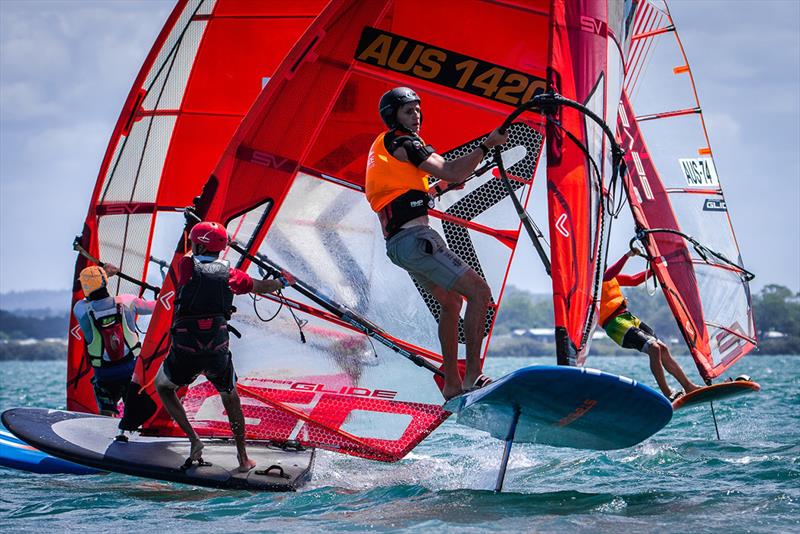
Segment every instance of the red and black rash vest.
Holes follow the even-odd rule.
[[[207,259],[192,255],[192,276],[180,286],[177,293],[175,318],[205,318],[217,316],[223,316],[228,320],[233,312],[233,304],[234,292],[230,286],[230,266],[226,260],[218,259]]]
[[[393,129],[378,136],[371,146],[368,158],[366,173],[365,193],[372,208],[378,215],[383,228],[384,236],[388,239],[399,231],[402,225],[411,220],[427,214],[431,201],[428,191],[428,173],[418,168],[435,151],[414,133]],[[404,148],[409,158],[409,162],[403,162],[394,157],[393,153],[400,147]]]

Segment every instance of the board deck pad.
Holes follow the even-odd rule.
[[[673,402],[673,410],[708,402],[716,401],[758,391],[761,389],[759,384],[755,382],[746,380],[731,380],[703,387],[686,394],[682,395]]]
[[[103,473],[100,470],[71,462],[50,455],[41,451],[19,439],[4,428],[0,426],[0,466],[41,474],[74,474],[78,475]]]
[[[589,368],[560,366],[531,366],[513,372],[478,390],[461,395],[447,402],[443,408],[457,414],[457,422],[488,432],[495,438],[507,440],[513,424],[515,411],[520,413],[513,440],[518,443],[532,443],[571,448],[606,450],[626,448],[639,443],[661,429],[670,421],[673,412],[672,405],[665,397],[651,388],[632,379]]]
[[[35,408],[18,408],[5,411],[2,415],[3,424],[14,434],[26,442],[52,455],[91,467],[137,476],[210,487],[272,491],[293,491],[310,479],[315,452],[313,448],[298,450],[287,450],[262,442],[248,442],[248,456],[257,462],[256,468],[246,473],[235,471],[238,465],[234,440],[222,439],[204,439],[203,460],[212,464],[181,469],[189,453],[188,438],[152,437],[128,434],[129,442],[115,441],[119,419],[81,413]]]

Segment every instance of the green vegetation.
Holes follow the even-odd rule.
[[[24,361],[64,359],[66,354],[66,338],[69,321],[68,315],[46,315],[42,317],[37,317],[8,312],[0,309],[0,361],[7,360],[20,360]],[[27,313],[24,309],[21,313]]]
[[[800,354],[800,293],[792,293],[787,287],[771,284],[764,287],[753,299],[753,304],[759,338],[759,352],[763,354]],[[771,337],[770,332],[777,332],[786,335],[782,337]]]
[[[65,340],[69,321],[68,312],[52,315],[54,308],[47,302],[35,302],[40,309],[30,307],[13,312],[0,309],[0,360],[22,360],[63,359],[66,352],[65,341],[43,341],[51,337]],[[510,286],[506,290],[496,324],[490,354],[497,356],[534,356],[555,355],[555,346],[551,339],[512,335],[514,330],[536,328],[552,328],[552,301],[548,295],[538,295]],[[768,285],[752,298],[760,345],[755,354],[800,354],[800,295],[781,285]],[[671,313],[662,296],[660,289],[651,297],[644,287],[625,289],[631,310],[653,327],[661,339],[671,344],[672,351],[677,354],[686,354],[687,350]],[[617,354],[635,356],[635,352],[622,349],[606,338],[592,342],[591,355]]]
[[[0,309],[0,340],[42,339],[51,338],[65,338],[69,322],[69,317],[67,314],[43,317],[36,317],[25,315],[20,315]]]
[[[510,286],[506,290],[496,324],[490,354],[497,356],[541,356],[555,354],[555,347],[552,341],[512,335],[514,330],[536,328],[552,328],[553,314],[552,302],[549,296],[535,294]],[[800,354],[800,293],[793,293],[788,288],[778,285],[768,285],[752,298],[758,332],[759,344],[756,354]],[[653,328],[661,339],[668,343],[675,354],[684,354],[688,352],[674,318],[663,297],[660,287],[652,297],[644,287],[624,289],[631,310]],[[607,338],[592,342],[591,355],[635,355],[635,353],[621,348]]]
[[[40,341],[32,342],[0,341],[0,361],[14,360],[25,361],[50,360],[65,360],[67,352],[67,346],[66,341]]]

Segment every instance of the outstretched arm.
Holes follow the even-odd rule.
[[[619,275],[616,277],[618,282],[620,286],[627,287],[634,287],[639,285],[653,275],[652,271],[646,270],[641,272],[634,275]]]
[[[604,275],[603,280],[608,281],[618,276],[622,270],[626,263],[629,258],[634,255],[633,251],[629,251],[624,255],[615,263],[610,267],[608,267]]]
[[[258,280],[254,279],[253,282],[253,287],[251,292],[261,294],[272,293],[295,283],[296,281],[294,277],[288,272],[283,272],[279,278],[273,279]]]
[[[147,300],[132,294],[122,294],[115,297],[115,301],[120,304],[121,304],[131,313],[139,315],[150,315],[154,312],[156,301],[152,300]]]

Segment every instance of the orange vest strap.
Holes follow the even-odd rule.
[[[615,277],[608,281],[602,283],[602,292],[599,315],[599,323],[603,327],[621,306],[626,305],[626,300],[621,291],[620,285]]]

